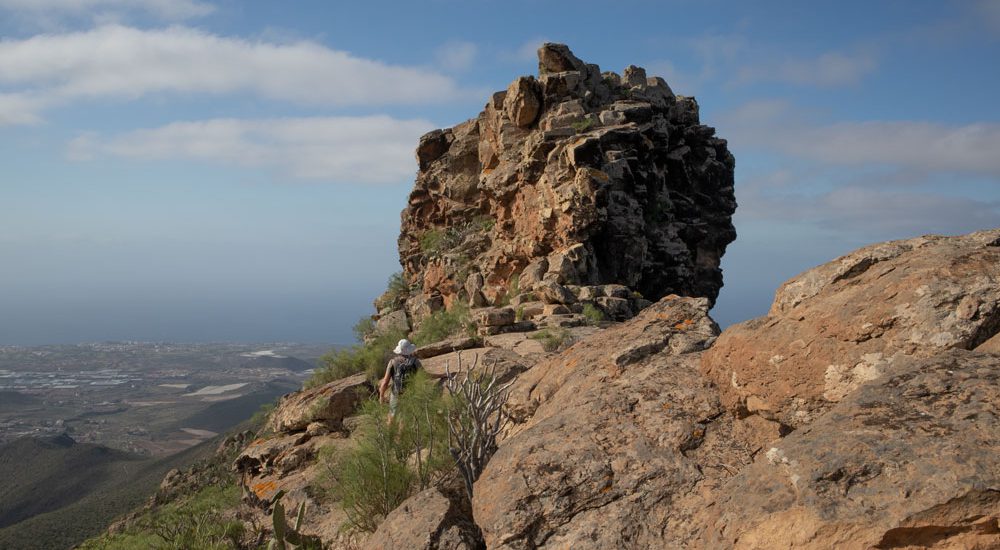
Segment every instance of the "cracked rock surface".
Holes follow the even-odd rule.
[[[732,435],[733,424],[726,418],[713,388],[698,375],[698,356],[719,330],[707,315],[708,300],[669,296],[644,310],[637,318],[584,339],[565,352],[521,374],[514,386],[510,405],[520,421],[504,441],[475,486],[474,515],[489,548],[650,548],[677,547],[695,538],[688,519],[714,487],[731,475],[727,468],[747,461],[746,450]]]
[[[862,384],[879,377],[897,361],[910,357],[926,357],[951,349],[993,348],[995,343],[988,341],[1000,331],[1000,228],[957,237],[928,236],[871,245],[810,270],[781,285],[768,315],[729,327],[703,359],[703,372],[718,385],[725,406],[742,414],[756,414],[791,427],[802,427]]]
[[[807,427],[775,443],[750,466],[723,486],[718,502],[704,509],[697,519],[705,528],[699,547],[753,549],[1000,548],[1000,462],[996,456],[1000,445],[1000,366],[996,355],[953,349],[928,359],[905,359],[894,364],[884,376],[861,387]]]

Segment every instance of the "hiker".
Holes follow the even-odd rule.
[[[379,385],[379,395],[382,402],[386,402],[387,392],[390,408],[390,418],[395,415],[399,396],[403,390],[407,379],[418,370],[422,368],[420,361],[415,355],[416,346],[405,338],[400,340],[393,351],[396,355],[388,362],[385,374]],[[427,374],[433,378],[441,379],[446,377],[446,375]]]

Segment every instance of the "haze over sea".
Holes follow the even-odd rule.
[[[863,244],[929,233],[956,234],[1000,225],[1000,71],[1000,1],[677,2],[378,2],[273,2],[121,0],[0,0],[0,345],[112,340],[349,342],[354,320],[371,312],[371,302],[398,266],[395,243],[402,209],[416,169],[413,150],[421,133],[463,121],[515,75],[535,73],[535,48],[544,40],[568,43],[579,56],[616,72],[633,62],[666,79],[677,93],[699,97],[703,122],[717,127],[737,158],[737,238],[722,261],[727,280],[713,315],[723,326],[764,313],[782,280]]]

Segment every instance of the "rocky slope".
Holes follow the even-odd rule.
[[[424,135],[416,151],[420,170],[402,217],[399,252],[405,278],[414,289],[401,305],[397,296],[384,296],[375,304],[383,316],[403,304],[411,324],[459,301],[477,307],[527,303],[572,305],[579,300],[594,302],[612,318],[624,319],[663,295],[677,294],[715,299],[722,284],[720,258],[736,234],[730,219],[736,207],[733,189],[734,158],[712,128],[701,124],[696,100],[675,95],[661,77],[648,77],[643,69],[631,65],[620,75],[580,61],[562,44],[544,44],[539,50],[539,76],[518,77],[506,90],[495,93],[479,116],[456,126]],[[610,291],[603,285],[619,285]]]
[[[667,297],[627,323],[593,336],[521,375],[513,390],[510,407],[517,424],[475,486],[474,514],[489,548],[1000,548],[1000,391],[1000,356],[989,351],[998,333],[1000,229],[959,237],[930,237],[868,247],[788,281],[779,292],[769,316],[727,329],[716,342],[704,301]],[[873,354],[887,358],[875,371],[833,387],[826,365],[863,360]],[[733,398],[743,389],[770,386],[797,389],[798,393],[765,393],[772,401]],[[801,395],[817,396],[816,406],[804,410]],[[878,324],[886,310],[896,313],[895,322]],[[849,340],[842,335],[860,332],[869,337]]]
[[[268,420],[269,434],[248,443],[234,462],[244,491],[242,517],[255,526],[266,525],[273,500],[280,491],[287,509],[307,504],[303,532],[320,536],[330,548],[504,549],[589,548],[858,548],[1000,549],[1000,272],[1000,228],[955,238],[931,236],[869,246],[795,277],[780,287],[769,315],[720,331],[708,313],[721,284],[719,260],[733,233],[732,157],[712,129],[699,124],[694,99],[676,98],[665,83],[632,66],[619,76],[581,62],[563,46],[546,43],[539,51],[539,77],[522,77],[494,96],[477,119],[424,136],[417,150],[420,172],[401,222],[400,257],[410,287],[380,297],[377,328],[410,329],[438,310],[471,307],[480,337],[457,336],[419,349],[426,369],[439,374],[461,354],[497,361],[499,376],[513,382],[506,411],[511,421],[469,500],[453,476],[409,497],[369,535],[346,536],[340,529],[345,513],[321,489],[321,448],[347,449],[356,444],[356,405],[373,391],[363,374],[285,396]],[[540,326],[563,327],[564,350],[545,349]],[[585,306],[601,309],[610,320],[580,327]]]

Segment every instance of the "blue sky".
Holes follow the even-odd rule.
[[[589,2],[585,1],[269,2],[190,0],[0,0],[0,294],[0,345],[115,340],[343,342],[398,265],[395,246],[401,210],[416,170],[412,152],[419,134],[476,116],[490,92],[535,69],[534,50],[543,40],[565,42],[583,59],[615,72],[632,63],[666,79],[677,93],[698,97],[704,123],[715,126],[737,157],[738,239],[724,256],[725,286],[713,315],[724,325],[764,313],[782,280],[869,242],[933,233],[956,234],[1000,225],[1000,1],[778,2]]]

